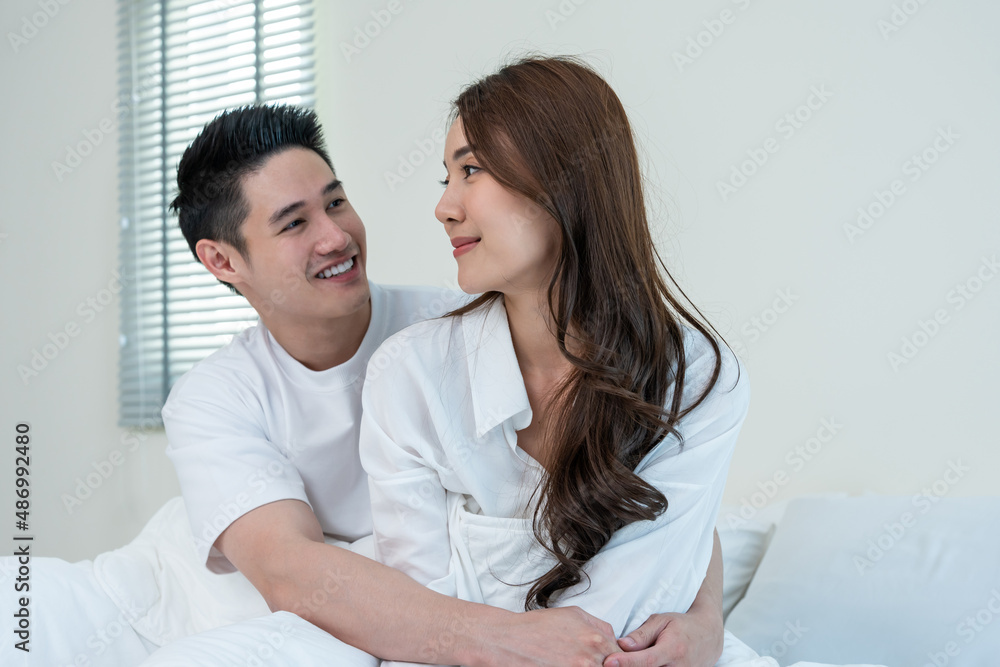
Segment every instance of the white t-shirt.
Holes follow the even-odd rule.
[[[325,534],[348,543],[372,533],[367,479],[359,461],[358,446],[361,391],[367,365],[372,357],[372,377],[377,377],[379,368],[387,367],[400,352],[387,345],[373,358],[373,354],[385,339],[412,323],[438,316],[464,303],[469,297],[449,290],[419,287],[381,287],[371,283],[372,314],[370,324],[357,353],[345,363],[323,371],[311,371],[289,355],[262,324],[251,327],[186,373],[174,386],[162,411],[168,441],[167,454],[175,465],[199,554],[213,572],[233,572],[233,566],[212,544],[233,521],[252,509],[277,500],[296,499],[309,503]]]
[[[393,365],[369,377],[364,386],[360,457],[370,479],[376,557],[440,593],[521,612],[530,584],[551,568],[554,562],[533,537],[531,496],[545,469],[516,445],[516,432],[531,424],[531,410],[509,332],[505,307],[502,300],[463,316],[421,322],[390,338],[383,347],[408,350]],[[590,579],[560,593],[555,605],[575,605],[612,624],[618,637],[637,628],[652,612],[687,612],[704,580],[713,548],[713,531],[735,442],[748,408],[750,383],[737,358],[723,346],[720,378],[704,401],[678,424],[685,443],[679,448],[677,436],[665,438],[638,463],[637,474],[665,494],[669,508],[654,521],[635,522],[616,532],[609,542],[584,568]],[[703,392],[714,368],[715,354],[702,334],[685,327],[686,370],[684,407]]]

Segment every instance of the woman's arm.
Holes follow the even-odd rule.
[[[722,605],[723,597],[723,567],[719,537],[715,531],[713,552],[707,575],[692,606],[686,614],[672,613],[653,614],[642,626],[618,641],[623,651],[607,656],[603,667],[646,667],[650,665],[670,665],[674,667],[710,667],[718,661],[723,651],[724,629]]]

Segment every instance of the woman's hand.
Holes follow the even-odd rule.
[[[676,613],[655,614],[633,632],[618,641],[623,651],[608,656],[603,667],[709,667],[715,665],[723,651],[723,624],[721,615],[710,610],[698,611],[693,609],[686,614]]]
[[[722,602],[723,570],[721,544],[716,530],[713,537],[713,550],[705,579],[687,614],[665,613],[651,615],[640,627],[618,641],[623,652],[617,652],[608,656],[603,667],[713,667],[723,652],[724,638],[723,606]]]

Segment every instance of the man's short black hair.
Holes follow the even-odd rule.
[[[251,105],[225,111],[207,124],[185,151],[179,163],[177,177],[178,193],[169,208],[178,213],[180,228],[197,259],[196,244],[202,239],[226,242],[237,250],[245,259],[249,259],[241,227],[249,213],[249,206],[241,186],[242,178],[260,167],[270,157],[289,148],[300,147],[313,150],[334,170],[325,146],[321,127],[314,111],[290,105]]]

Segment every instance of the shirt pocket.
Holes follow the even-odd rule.
[[[537,541],[532,532],[532,519],[493,517],[471,512],[464,506],[458,508],[456,520],[459,528],[461,560],[465,560],[462,566],[466,586],[481,596],[478,601],[515,612],[522,612],[527,594],[532,584],[554,566],[555,560]]]

